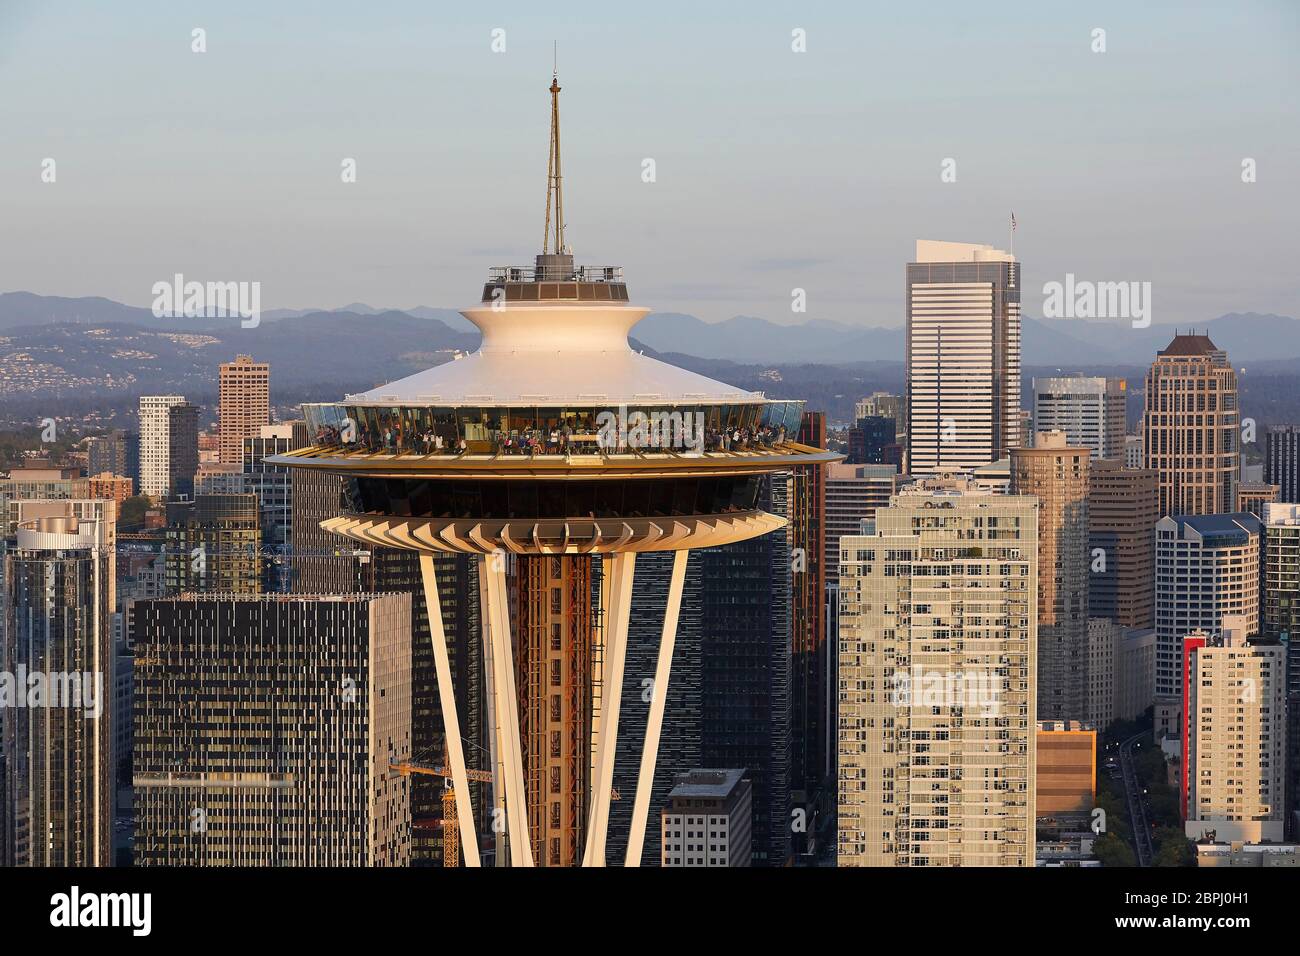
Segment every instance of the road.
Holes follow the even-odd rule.
[[[1147,730],[1125,740],[1120,746],[1120,761],[1124,785],[1125,797],[1129,812],[1138,865],[1142,867],[1152,866],[1153,853],[1150,826],[1147,815],[1145,802],[1142,798],[1142,789],[1134,768],[1132,757],[1132,747],[1138,740],[1151,737],[1151,732]]]

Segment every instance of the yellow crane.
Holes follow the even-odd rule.
[[[460,863],[460,833],[456,824],[457,814],[455,791],[451,783],[452,771],[444,765],[436,766],[413,762],[390,762],[390,769],[404,776],[415,774],[443,777],[445,782],[442,800],[443,807],[442,818],[444,867],[458,867]],[[490,772],[468,768],[466,773],[469,780],[481,782],[492,782],[492,776]]]

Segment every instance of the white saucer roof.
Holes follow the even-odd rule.
[[[454,406],[676,404],[765,403],[764,393],[743,390],[634,352],[628,344],[627,333],[649,310],[633,306],[575,303],[532,305],[485,306],[464,310],[462,314],[483,331],[483,343],[477,352],[359,394],[349,395],[343,404],[445,405]]]

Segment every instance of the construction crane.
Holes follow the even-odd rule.
[[[443,868],[460,866],[460,834],[455,822],[457,818],[457,808],[454,788],[451,782],[452,772],[446,765],[446,756],[444,748],[444,763],[438,766],[412,761],[390,762],[389,769],[405,777],[413,774],[437,776],[444,779],[442,831],[443,829]],[[491,783],[493,779],[491,772],[468,768],[465,773],[470,781]],[[616,788],[611,788],[611,800],[620,800],[621,796]]]
[[[403,776],[414,774],[438,776],[444,778],[444,790],[442,798],[443,862],[444,867],[458,867],[460,863],[460,837],[459,830],[455,823],[457,819],[457,811],[455,791],[451,782],[452,772],[446,765],[446,753],[444,748],[443,765],[436,766],[415,762],[390,762],[390,769]],[[469,780],[491,783],[492,778],[491,772],[468,768],[466,773]]]

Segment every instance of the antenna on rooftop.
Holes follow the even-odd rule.
[[[547,256],[552,236],[552,207],[554,207],[554,254],[563,254],[567,252],[564,240],[564,226],[558,96],[561,90],[558,81],[558,54],[556,45],[553,54],[553,78],[550,90],[552,101],[550,143],[548,159],[548,178],[544,238],[542,254]]]

